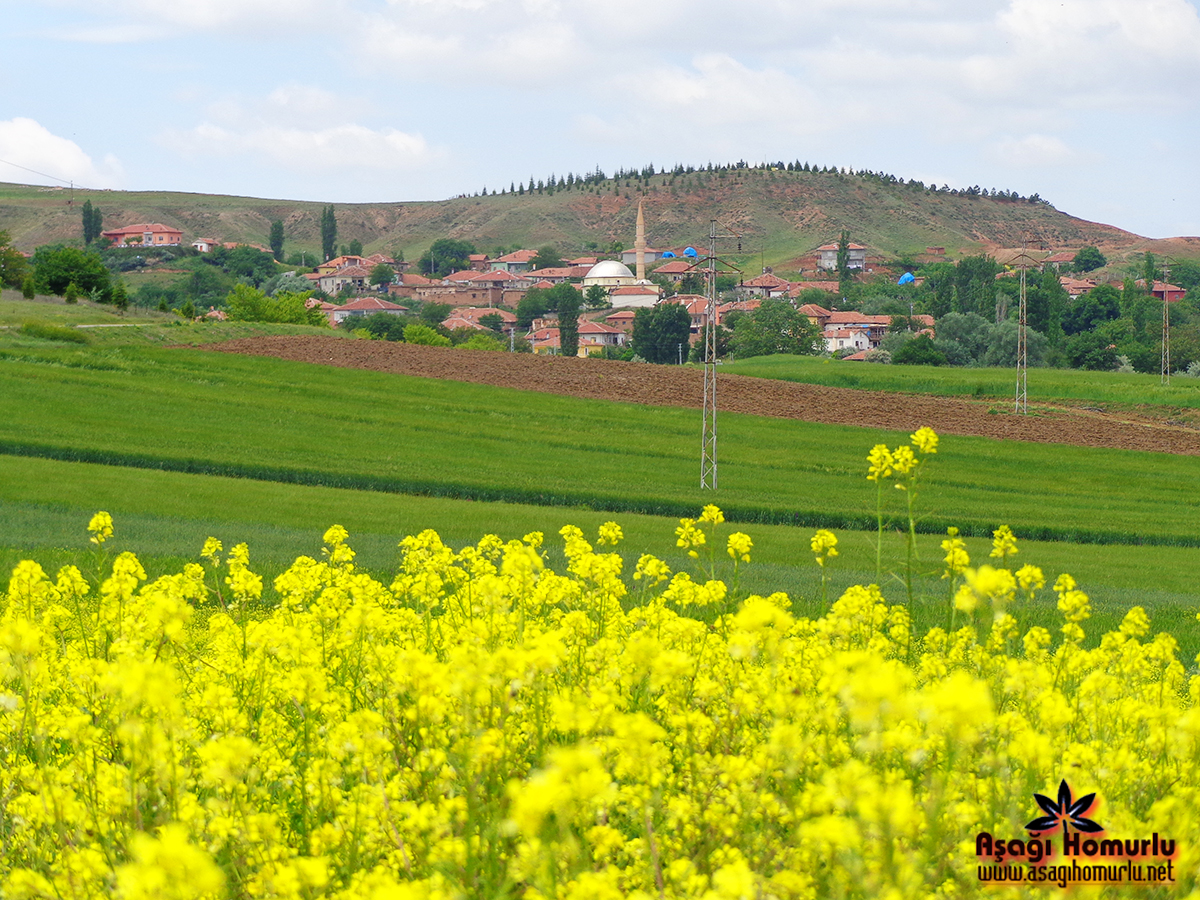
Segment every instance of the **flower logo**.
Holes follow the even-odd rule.
[[[1064,779],[1059,785],[1057,802],[1041,794],[1035,793],[1034,798],[1039,806],[1046,814],[1031,821],[1025,827],[1028,831],[1040,833],[1056,829],[1061,822],[1065,832],[1068,826],[1073,827],[1079,832],[1094,833],[1104,831],[1103,826],[1091,819],[1085,818],[1083,814],[1087,812],[1094,803],[1096,794],[1091,793],[1073,801],[1071,791]]]

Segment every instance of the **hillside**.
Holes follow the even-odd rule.
[[[368,252],[402,252],[411,260],[438,237],[464,238],[488,253],[498,247],[554,245],[567,254],[619,242],[632,247],[638,197],[645,195],[648,239],[652,246],[707,245],[708,222],[715,218],[743,234],[740,258],[748,271],[760,263],[793,269],[795,260],[844,230],[882,256],[923,253],[926,247],[944,247],[949,256],[1019,247],[1024,238],[1047,249],[1069,249],[1093,243],[1114,259],[1147,248],[1177,256],[1200,256],[1200,237],[1152,241],[1113,227],[1077,219],[1046,204],[932,191],[857,175],[758,169],[732,169],[724,172],[656,175],[643,182],[623,179],[554,193],[463,197],[437,202],[337,204],[340,243],[359,238]],[[18,248],[80,238],[79,206],[88,198],[103,212],[105,228],[150,220],[182,228],[187,242],[200,237],[266,244],[271,220],[283,219],[289,249],[318,250],[321,203],[182,193],[62,190],[6,184],[0,186],[0,230],[7,230]],[[734,245],[721,250],[738,258]]]

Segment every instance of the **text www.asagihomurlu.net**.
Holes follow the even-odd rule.
[[[1074,861],[1070,864],[1040,866],[1015,864],[997,865],[979,865],[978,870],[979,881],[987,883],[1035,883],[1055,884],[1063,889],[1071,884],[1153,884],[1170,883],[1175,880],[1172,859],[1159,864],[1132,863],[1094,864],[1081,865]]]

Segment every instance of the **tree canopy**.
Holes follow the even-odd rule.
[[[689,348],[691,320],[686,308],[682,304],[666,302],[653,307],[639,309],[635,314],[631,339],[632,348],[636,354],[649,362],[665,364],[678,363],[682,348]],[[687,356],[687,350],[683,349],[683,356]]]
[[[1082,248],[1074,256],[1072,265],[1077,272],[1089,272],[1107,265],[1107,259],[1097,247],[1088,245]]]
[[[10,237],[8,232],[0,230],[0,285],[14,288],[23,287],[27,273],[28,265],[26,258],[18,251],[10,245]]]
[[[279,262],[284,261],[284,225],[282,220],[274,220],[271,225],[269,240],[269,244],[271,248],[274,259]]]
[[[736,355],[740,358],[778,354],[813,355],[824,349],[824,342],[820,331],[808,318],[797,311],[789,302],[775,299],[763,300],[758,309],[738,318],[733,328],[732,342]]]
[[[537,269],[561,267],[566,264],[558,252],[553,246],[548,245],[541,248],[531,262],[532,269]]]
[[[448,238],[441,238],[434,241],[429,250],[422,254],[418,261],[418,269],[424,276],[443,277],[453,272],[463,270],[469,267],[469,256],[477,252],[475,246],[467,241]]]
[[[557,308],[561,355],[571,357],[578,356],[578,322],[579,312],[582,302],[582,296],[578,290],[569,284],[564,283],[556,286],[551,292],[557,294]]]
[[[333,205],[329,205],[323,208],[320,223],[323,257],[326,261],[334,257],[337,239],[337,222]]]
[[[46,245],[38,248],[34,254],[33,261],[35,281],[40,292],[64,296],[69,285],[73,284],[78,291],[87,294],[98,292],[104,300],[109,299],[110,275],[99,254],[94,251],[85,251],[74,247]]]
[[[306,304],[310,294],[303,292],[278,291],[271,298],[257,288],[244,284],[235,285],[225,300],[229,316],[232,320],[324,326],[328,326],[328,319],[318,307],[309,308]]]

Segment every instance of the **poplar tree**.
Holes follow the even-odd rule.
[[[337,224],[333,204],[323,208],[320,225],[323,253],[326,262],[334,256],[337,238]]]

